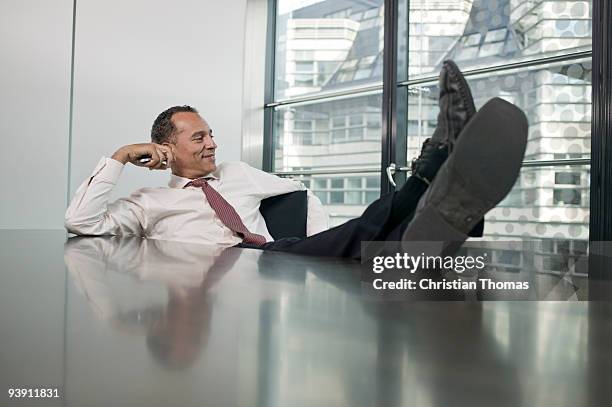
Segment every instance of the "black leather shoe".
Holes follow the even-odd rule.
[[[449,146],[449,152],[452,151],[458,136],[461,131],[476,112],[472,95],[469,87],[463,75],[455,63],[451,60],[447,60],[443,62],[439,78],[439,110],[437,126],[431,138],[433,142],[445,144]]]
[[[476,111],[470,89],[465,79],[456,64],[450,60],[445,60],[443,64],[439,78],[439,110],[437,126],[432,136],[424,142],[419,157],[412,161],[411,173],[430,185],[438,170],[452,149],[460,132]]]
[[[497,205],[509,192],[518,177],[525,151],[527,141],[528,125],[525,114],[517,107],[499,98],[494,98],[485,104],[463,130],[456,143],[455,148],[440,169],[434,181],[429,187],[418,203],[414,216],[404,233],[402,240],[406,243],[418,241],[462,242],[488,211]]]
[[[460,132],[474,115],[476,111],[471,91],[465,78],[455,63],[451,60],[447,60],[443,62],[439,78],[439,110],[437,127],[432,136],[432,141],[449,146],[447,150],[450,153],[454,147]],[[484,230],[484,219],[481,219],[469,233],[469,237],[482,237]]]
[[[428,185],[432,183],[439,169],[446,160],[448,156],[448,145],[432,141],[431,138],[427,138],[423,144],[419,157],[413,160],[411,166],[411,171],[412,175],[420,179]],[[484,219],[481,219],[467,235],[471,237],[482,237],[484,232]]]
[[[419,157],[413,160],[411,166],[411,171],[412,175],[422,180],[428,185],[432,183],[439,169],[446,160],[448,156],[448,145],[438,142],[434,142],[431,138],[427,138],[423,144]]]

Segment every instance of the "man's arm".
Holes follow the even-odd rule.
[[[123,146],[110,158],[102,158],[99,162],[91,176],[79,186],[65,214],[65,226],[68,231],[80,235],[123,235],[132,234],[141,235],[146,227],[146,219],[140,193],[134,193],[128,198],[123,198],[109,204],[110,195],[119,178],[124,166],[128,162],[151,169],[164,169],[171,165],[172,154],[166,147],[151,143]],[[151,157],[151,161],[145,164],[139,162],[138,159],[145,154]]]

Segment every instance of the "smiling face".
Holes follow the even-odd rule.
[[[207,122],[196,113],[190,112],[178,112],[173,114],[171,119],[177,131],[173,134],[171,143],[163,143],[172,149],[174,160],[172,164],[172,174],[191,179],[202,177],[216,170],[215,153],[217,146],[213,139],[212,131]]]

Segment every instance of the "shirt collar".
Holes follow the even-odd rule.
[[[171,173],[171,177],[169,183],[168,182],[169,187],[173,188],[177,188],[181,189],[185,187],[192,179],[181,177]],[[209,179],[213,179],[218,180],[219,176],[216,171],[212,173],[210,173],[204,177],[202,178]]]

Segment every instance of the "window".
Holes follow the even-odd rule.
[[[529,118],[529,145],[519,180],[503,202],[488,214],[485,231],[486,236],[552,238],[571,233],[578,242],[588,237],[591,117],[591,29],[592,1],[479,1],[445,0],[417,1],[399,0],[397,41],[396,126],[398,144],[406,147],[397,157],[397,166],[405,166],[419,154],[422,142],[434,132],[437,124],[438,74],[442,60],[454,59],[466,75],[478,108],[491,98],[501,97],[520,107]],[[286,171],[306,165],[312,170],[311,187],[326,205],[332,205],[345,219],[355,216],[389,187],[381,182],[381,173],[389,163],[381,161],[383,140],[382,92],[385,28],[383,0],[361,1],[334,1],[276,0],[273,76],[268,93],[272,95],[265,108],[270,122],[265,134],[272,139],[267,171]]]
[[[481,33],[474,33],[476,34],[471,34],[464,37],[463,42],[466,47],[472,46],[476,46],[480,44],[481,37]]]
[[[554,189],[554,205],[581,205],[581,195],[579,190],[575,189]]]
[[[304,130],[311,131],[312,129],[312,121],[296,120],[294,122],[295,129],[298,130]]]
[[[520,251],[504,250],[497,250],[496,253],[496,258],[497,262],[502,264],[515,266],[519,266],[521,263],[521,255],[522,255]]]
[[[378,177],[367,177],[366,180],[366,188],[371,189],[375,189],[380,188],[380,178]]]
[[[350,7],[346,7],[347,2],[339,2],[332,0],[319,1],[314,4],[297,0],[277,0],[275,55],[275,74],[274,87],[276,99],[284,99],[306,94],[315,94],[319,92],[340,87],[351,86],[353,81],[372,83],[381,81],[383,76],[373,69],[375,57],[382,53],[379,35],[383,32],[383,20],[375,18],[381,14],[384,0],[375,0],[363,3],[358,1]],[[290,70],[294,65],[296,72],[312,74],[310,78],[297,75]],[[365,20],[372,21],[369,28],[365,26]],[[359,60],[367,61],[357,66]]]
[[[343,218],[358,216],[366,206],[366,193],[369,199],[380,194],[380,187],[365,189],[362,174],[354,173],[357,169],[378,174],[381,158],[382,99],[381,92],[371,92],[371,86],[381,84],[384,22],[383,0],[360,2],[326,0],[315,2],[304,2],[300,0],[276,0],[275,42],[274,45],[274,79],[271,84],[272,100],[285,100],[285,104],[265,109],[272,112],[270,127],[266,133],[272,136],[269,171],[289,171],[293,168],[306,165],[313,170],[312,189],[325,205],[345,205],[350,213]],[[324,95],[351,88],[349,97],[337,98]],[[348,169],[348,175],[340,174],[336,177],[316,173]],[[313,121],[311,125],[296,122],[306,119]],[[301,97],[309,97],[307,101],[298,102]]]
[[[344,186],[344,180],[342,179],[335,178],[330,180],[331,186],[331,188],[336,189],[342,189]]]
[[[555,172],[555,184],[568,185],[580,185],[581,181],[580,173],[576,172]]]
[[[496,30],[492,30],[487,32],[484,42],[486,43],[502,41],[504,40],[507,33],[507,29],[498,29]]]
[[[352,176],[343,178],[315,178],[311,184],[313,191],[325,205],[335,205],[342,204],[360,208],[365,206],[379,197],[379,190],[380,180],[374,177]]]
[[[529,118],[529,146],[525,160],[530,161],[530,166],[522,169],[519,180],[505,199],[486,216],[485,236],[505,237],[550,238],[569,236],[584,240],[588,239],[589,195],[589,168],[591,127],[591,58],[590,1],[513,2],[486,0],[474,2],[435,1],[429,2],[401,2],[409,14],[408,19],[400,19],[400,33],[407,33],[409,54],[398,54],[398,61],[405,61],[406,74],[399,84],[407,87],[407,104],[399,117],[407,123],[407,161],[418,155],[422,142],[434,132],[436,126],[438,85],[435,79],[442,59],[454,59],[466,75],[478,108],[492,97],[501,97],[520,107]],[[470,75],[469,71],[487,67],[488,72]],[[562,165],[561,160],[575,160],[571,165]],[[411,80],[418,80],[418,85],[411,85]],[[559,55],[563,55],[560,61],[553,62]],[[510,6],[510,17],[505,6]],[[550,163],[559,160],[558,166]]]
[[[551,256],[553,255],[543,258],[543,269],[545,270],[564,271],[568,270],[568,260],[560,256]]]

